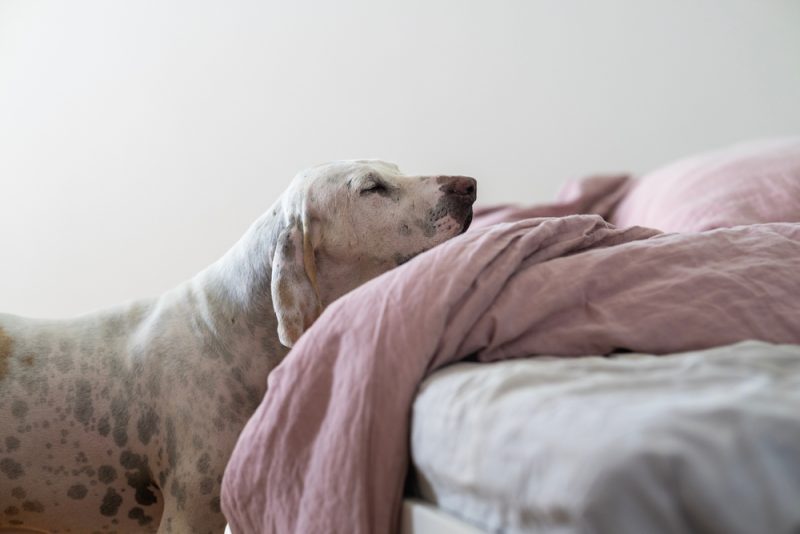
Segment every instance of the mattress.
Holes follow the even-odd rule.
[[[796,532],[800,531],[800,347],[749,342],[714,349],[667,356],[632,355],[571,359],[537,358],[488,364],[460,363],[437,372],[423,383],[413,407],[411,446],[419,494],[435,506],[488,532],[564,532],[630,533],[717,532],[721,533]]]

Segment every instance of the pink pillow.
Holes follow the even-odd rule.
[[[747,143],[685,159],[649,173],[632,183],[629,191],[617,206],[609,221],[618,226],[642,225],[670,232],[690,232],[757,223],[800,221],[800,138]]]

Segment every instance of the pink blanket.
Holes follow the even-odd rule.
[[[800,344],[800,224],[765,224],[693,234],[664,234],[638,227],[615,229],[598,216],[582,215],[559,218],[532,219],[476,229],[432,250],[347,295],[329,307],[269,378],[269,391],[242,433],[223,479],[222,507],[235,533],[388,533],[396,529],[408,454],[408,416],[417,385],[424,376],[442,365],[474,354],[481,362],[538,354],[579,355],[608,353],[618,349],[662,353],[709,347],[749,339]]]
[[[800,221],[800,137],[747,143],[677,161],[636,179],[625,175],[596,176],[568,183],[560,192],[555,203],[529,207],[501,206],[480,210],[479,224],[486,225],[533,217],[555,217],[576,214],[597,214],[619,227],[637,225],[651,227],[667,232],[695,232],[747,224]]]

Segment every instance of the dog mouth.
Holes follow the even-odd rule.
[[[470,208],[467,214],[461,230],[459,234],[459,235],[465,233],[468,229],[470,226],[473,219],[473,212],[472,208]]]

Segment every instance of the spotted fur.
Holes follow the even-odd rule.
[[[466,229],[475,197],[475,180],[461,177],[405,177],[393,165],[372,160],[330,163],[298,174],[286,192],[223,258],[181,285],[159,297],[68,320],[40,320],[0,314],[0,528],[15,527],[54,532],[222,532],[226,522],[220,510],[220,481],[235,439],[265,393],[267,375],[329,303],[351,289]]]

